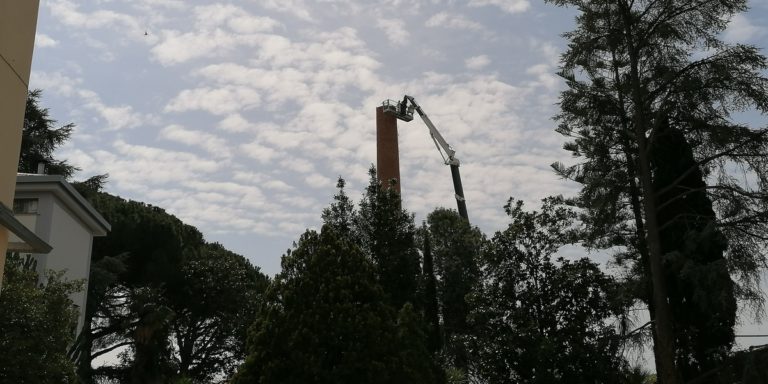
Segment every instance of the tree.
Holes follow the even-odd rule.
[[[344,179],[339,177],[337,183],[338,193],[333,198],[333,203],[328,207],[324,209],[321,216],[324,224],[330,226],[338,234],[348,240],[353,240],[355,237],[355,218],[357,214],[353,203],[344,190],[346,183]]]
[[[429,254],[434,260],[434,270],[437,286],[437,296],[442,323],[442,329],[446,342],[446,352],[452,361],[458,368],[466,370],[468,363],[466,353],[459,339],[468,333],[467,317],[471,309],[465,298],[477,283],[480,273],[477,262],[484,235],[476,228],[472,226],[455,211],[444,208],[437,208],[427,216],[427,231],[424,235],[431,245]],[[425,267],[427,266],[426,257],[428,253],[426,248],[422,250],[425,257]]]
[[[94,283],[89,289],[89,302],[86,309],[85,327],[71,354],[78,357],[79,375],[87,383],[100,376],[131,382],[131,372],[141,373],[139,380],[153,381],[152,372],[165,376],[173,374],[170,344],[170,321],[173,316],[165,288],[179,286],[185,280],[181,267],[187,253],[205,244],[200,232],[159,208],[134,201],[128,201],[97,190],[89,190],[87,183],[79,185],[88,200],[113,227],[106,237],[95,238],[93,243],[91,279]],[[104,353],[126,348],[134,352],[126,354],[122,365],[117,367],[101,367],[93,371],[91,361]],[[92,184],[101,185],[104,180]]]
[[[53,157],[54,150],[68,140],[74,128],[74,124],[70,123],[55,129],[56,121],[49,117],[48,109],[40,107],[39,102],[42,90],[34,90],[29,93],[27,98],[18,171],[28,173],[37,173],[38,164],[44,163],[48,174],[61,175],[68,179],[78,169],[64,160],[59,160]]]
[[[556,198],[544,199],[541,211],[526,212],[521,201],[510,200],[505,208],[512,221],[506,230],[497,233],[484,248],[482,255],[483,277],[470,296],[472,333],[468,339],[468,349],[472,356],[471,374],[488,383],[618,383],[622,378],[627,365],[619,350],[621,343],[615,329],[607,322],[621,313],[624,304],[614,300],[618,285],[612,278],[603,273],[597,265],[584,258],[573,261],[552,257],[560,247],[572,241],[572,229],[575,213],[561,206]]]
[[[62,273],[46,273],[44,284],[40,284],[38,275],[35,271],[35,261],[30,257],[23,258],[17,254],[8,254],[3,289],[0,295],[0,372],[0,382],[27,384],[78,383],[74,364],[69,360],[66,353],[68,344],[72,342],[77,320],[78,313],[69,296],[82,289],[82,281],[67,281],[62,278]]]
[[[686,285],[682,273],[693,268],[716,278],[717,284],[707,291],[723,298],[735,292],[740,298],[755,299],[760,266],[766,262],[760,251],[768,221],[766,182],[751,183],[751,178],[767,180],[765,161],[768,150],[768,129],[751,129],[731,121],[731,114],[753,105],[762,112],[768,111],[768,79],[760,75],[767,62],[754,46],[725,44],[717,38],[733,15],[745,9],[745,1],[604,1],[554,0],[555,5],[578,7],[577,28],[565,36],[572,42],[562,60],[562,74],[569,88],[561,96],[560,132],[575,139],[565,147],[585,162],[574,166],[554,165],[559,174],[584,184],[577,203],[586,210],[585,220],[595,229],[586,235],[587,244],[603,247],[617,246],[630,248],[621,256],[648,280],[647,288],[640,290],[654,320],[655,355],[661,381],[674,384],[681,380],[674,356],[688,379],[705,367],[715,363],[733,341],[718,337],[720,345],[703,355],[680,341],[687,338],[679,332],[690,325],[675,315],[676,297],[706,294]],[[698,301],[697,313],[721,319],[717,333],[727,335],[735,309],[730,299]],[[720,250],[693,257],[692,249],[680,249],[684,245],[663,240],[672,236],[676,228],[688,228],[685,239],[705,239]],[[696,204],[686,204],[685,211],[672,216],[663,211],[692,196]],[[734,287],[724,276],[730,269],[739,283]],[[718,231],[731,241],[725,249]],[[739,179],[732,169],[751,176]]]
[[[651,155],[654,168],[654,186],[656,190],[664,190],[689,169],[695,169],[690,172],[665,193],[659,195],[659,223],[665,223],[660,232],[661,246],[667,260],[665,273],[675,330],[676,363],[684,378],[693,378],[716,367],[726,359],[733,344],[737,307],[733,284],[724,255],[729,242],[716,225],[716,217],[710,200],[704,191],[705,184],[703,176],[696,165],[692,152],[682,133],[672,127],[662,126],[659,131],[664,138],[655,145]]]
[[[168,287],[169,306],[175,313],[170,323],[171,338],[175,347],[172,354],[177,375],[202,383],[211,383],[223,377],[230,377],[245,358],[245,343],[248,329],[262,300],[261,296],[268,284],[268,278],[242,256],[227,250],[219,244],[206,244],[187,258],[181,267],[184,275],[183,283],[176,287]]]
[[[180,379],[204,382],[226,379],[245,356],[244,346],[246,333],[267,283],[267,278],[243,257],[227,250],[222,245],[206,243],[200,232],[159,208],[138,202],[125,200],[100,191],[105,179],[103,175],[75,185],[112,226],[112,230],[106,237],[95,239],[84,330],[71,350],[71,356],[77,360],[81,379],[88,384],[104,378],[124,382],[163,382]],[[121,364],[92,368],[92,360],[107,353],[120,350],[124,351]]]
[[[440,322],[440,310],[437,289],[437,280],[435,274],[430,236],[425,222],[421,229],[421,235],[423,240],[422,245],[423,264],[422,273],[422,282],[423,286],[422,291],[424,311],[424,316],[428,329],[428,345],[431,352],[434,353],[441,350],[443,345],[442,340],[442,328]]]
[[[383,300],[386,296],[377,282],[372,263],[356,245],[340,237],[330,226],[324,225],[320,233],[309,231],[302,235],[295,248],[282,257],[282,273],[277,275],[267,293],[266,301],[251,330],[248,346],[249,355],[235,378],[234,383],[389,383],[393,382],[416,383],[431,383],[429,356],[421,340],[420,325],[413,326],[415,319],[410,305],[404,306],[399,315]],[[420,349],[413,346],[414,342],[419,343]]]
[[[379,184],[374,167],[369,170],[369,184],[359,204],[359,208],[354,218],[354,232],[362,249],[374,263],[378,280],[388,298],[389,303],[399,310],[406,302],[415,303],[420,269],[419,255],[415,237],[416,229],[412,215],[402,208],[399,194],[391,188],[386,188]]]

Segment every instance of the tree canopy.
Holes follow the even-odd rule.
[[[510,200],[505,208],[511,221],[507,229],[496,233],[484,247],[482,255],[482,278],[470,296],[472,312],[470,316],[471,332],[468,342],[472,363],[470,373],[487,383],[618,383],[624,377],[627,364],[620,352],[621,342],[616,328],[610,324],[622,313],[625,304],[617,299],[618,284],[594,263],[585,258],[570,260],[553,256],[558,249],[572,241],[572,229],[575,212],[558,205],[558,199],[552,198],[544,201],[541,211],[524,211],[522,201]]]
[[[82,289],[83,281],[68,281],[62,278],[63,273],[50,271],[45,276],[45,283],[40,284],[40,277],[35,270],[35,259],[14,254],[8,254],[5,269],[3,289],[0,295],[0,363],[0,382],[26,384],[78,383],[74,365],[69,359],[66,353],[67,346],[73,341],[77,321],[78,311],[68,296]]]
[[[302,235],[295,248],[282,257],[282,271],[276,278],[268,291],[266,300],[253,326],[249,340],[249,355],[233,383],[393,383],[432,383],[429,354],[424,346],[420,323],[410,304],[405,305],[399,313],[385,301],[386,296],[377,281],[374,266],[358,246],[339,236],[330,226],[325,225],[320,233],[309,231]]]
[[[22,135],[20,158],[17,171],[27,173],[37,173],[39,163],[44,163],[47,174],[62,175],[67,178],[71,177],[78,169],[64,160],[55,159],[54,153],[57,148],[69,139],[75,126],[71,123],[56,128],[56,120],[51,119],[47,108],[41,107],[39,103],[42,94],[42,90],[34,90],[29,92],[26,102],[25,114]]]

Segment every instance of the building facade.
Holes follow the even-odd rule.
[[[64,275],[68,280],[82,279],[86,281],[84,289],[71,297],[75,305],[79,307],[80,314],[77,327],[77,334],[82,329],[87,297],[87,279],[89,278],[93,237],[106,235],[110,229],[110,225],[62,176],[48,175],[20,174],[17,179],[13,208],[15,217],[53,248],[48,254],[32,254],[37,262],[37,272],[44,277],[46,270],[65,271]],[[13,235],[9,241],[14,242]]]

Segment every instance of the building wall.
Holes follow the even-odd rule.
[[[47,242],[54,248],[49,254],[44,256],[47,258],[46,266],[47,270],[64,270],[67,278],[71,280],[84,279],[86,284],[83,290],[72,295],[71,300],[80,308],[80,315],[78,321],[77,334],[82,329],[87,295],[87,281],[89,277],[92,237],[88,229],[63,207],[57,199],[53,199],[51,224],[56,230],[51,232]]]
[[[31,65],[39,1],[35,0],[0,0],[0,201],[10,208],[13,201],[14,189],[20,147],[22,126]],[[8,231],[0,226],[0,288],[2,284],[2,276],[8,237]]]
[[[37,270],[41,277],[49,270],[64,271],[64,277],[70,280],[84,280],[85,284],[83,290],[70,296],[74,304],[78,306],[79,310],[77,333],[82,329],[87,297],[87,285],[89,276],[92,241],[92,235],[86,226],[79,220],[75,214],[67,209],[64,203],[51,193],[41,193],[19,192],[15,198],[20,199],[34,198],[38,200],[37,213],[23,214],[16,214],[17,218],[31,229],[40,237],[53,247],[52,251],[47,254],[33,254],[37,262]]]

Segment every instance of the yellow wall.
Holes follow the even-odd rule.
[[[26,97],[29,79],[39,4],[39,0],[0,0],[0,201],[11,209],[13,200]],[[8,235],[5,228],[0,228],[0,288],[2,284],[2,276],[7,246]]]

